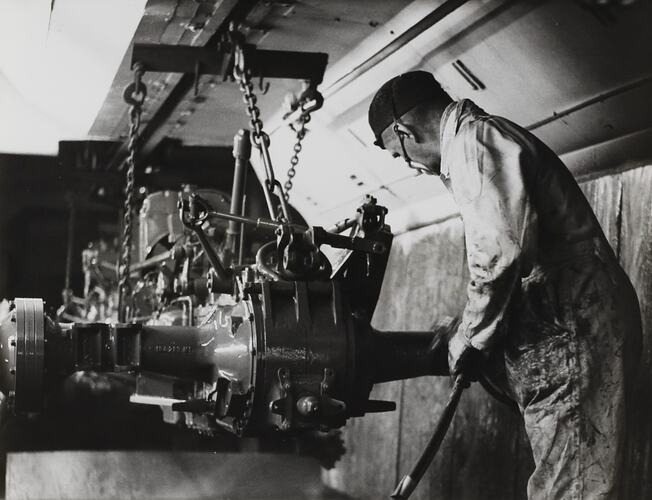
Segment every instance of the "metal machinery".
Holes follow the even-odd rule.
[[[187,189],[179,193],[154,193],[145,200],[137,229],[130,226],[131,205],[127,202],[122,260],[128,263],[120,268],[120,322],[64,323],[46,318],[41,299],[16,299],[9,316],[0,324],[0,389],[15,412],[38,412],[45,408],[65,379],[77,371],[94,371],[130,381],[131,402],[160,405],[169,419],[203,431],[223,428],[238,435],[254,435],[274,431],[327,430],[343,426],[348,418],[395,409],[395,402],[368,399],[375,383],[420,376],[447,374],[446,342],[440,342],[451,326],[424,332],[379,332],[369,325],[379,297],[393,236],[385,220],[386,210],[368,196],[353,216],[329,230],[292,223],[287,194],[273,173],[268,150],[269,138],[263,131],[251,80],[256,74],[271,76],[284,59],[269,52],[252,50],[232,31],[230,40],[231,66],[245,98],[253,131],[239,131],[234,144],[235,170],[231,197],[215,191]],[[266,174],[262,189],[271,218],[247,218],[243,209],[244,179],[252,144],[259,150]],[[152,58],[148,47],[135,47],[136,82],[124,92],[137,130],[139,108],[146,92],[139,79],[144,67],[152,70],[175,57],[180,65],[187,59],[166,48],[164,57]],[[321,102],[315,88],[326,64],[323,55],[299,55],[294,57],[315,62],[317,76],[311,80],[304,101]],[[242,237],[245,227],[268,235],[255,254],[245,252]],[[131,137],[126,200],[132,199],[135,137]],[[99,276],[100,256],[91,252],[86,257],[89,291],[93,273]],[[216,54],[201,53],[203,71],[209,71]],[[310,110],[302,104],[295,109],[305,126]],[[131,234],[139,234],[137,249],[131,246]],[[320,250],[330,247],[329,258]],[[132,255],[138,260],[130,267]],[[289,77],[305,78],[303,73]]]
[[[243,436],[272,430],[330,429],[342,426],[348,418],[371,412],[394,410],[395,403],[368,399],[374,383],[439,373],[445,364],[445,350],[431,345],[436,332],[378,332],[369,325],[378,297],[393,235],[385,223],[385,210],[370,197],[358,210],[356,217],[338,226],[349,229],[349,236],[315,227],[307,228],[260,219],[254,220],[214,211],[199,193],[182,196],[180,213],[185,224],[204,240],[212,220],[229,218],[275,230],[277,238],[259,248],[256,264],[240,265],[232,259],[219,259],[211,242],[204,249],[219,265],[178,285],[192,258],[177,249],[166,251],[167,259],[158,258],[159,274],[172,262],[176,263],[177,297],[168,300],[157,320],[123,323],[56,323],[45,316],[41,299],[16,299],[10,314],[0,326],[0,388],[16,412],[37,412],[48,404],[48,398],[69,374],[83,370],[120,374],[134,379],[133,402],[157,404]],[[340,248],[340,258],[333,269],[319,248],[323,243]],[[227,232],[226,249],[239,234]]]

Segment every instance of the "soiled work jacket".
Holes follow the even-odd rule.
[[[504,118],[488,115],[468,99],[450,104],[441,118],[441,178],[459,206],[464,225],[469,271],[468,297],[460,326],[453,341],[466,343],[479,350],[489,350],[507,328],[507,311],[516,289],[536,265],[551,259],[562,258],[578,243],[605,237],[588,203],[569,171],[552,151],[528,131]]]

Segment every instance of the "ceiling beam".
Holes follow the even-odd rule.
[[[158,145],[166,136],[164,125],[174,112],[178,105],[186,99],[191,98],[194,89],[195,79],[194,74],[184,74],[177,82],[158,108],[153,113],[140,133],[140,142],[139,149],[141,157],[146,157],[151,154]],[[220,4],[211,18],[211,24],[218,26],[205,44],[205,48],[217,47],[218,42],[227,29],[232,21],[237,23],[244,19],[254,6],[257,0],[224,0]],[[120,146],[108,165],[108,169],[119,169],[128,155],[126,142]]]

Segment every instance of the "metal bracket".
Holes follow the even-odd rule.
[[[328,394],[334,383],[335,377],[335,371],[331,368],[325,368],[323,373],[324,373],[322,381],[320,385],[321,399],[322,408],[321,409],[322,415],[327,416],[335,416],[340,415],[346,411],[346,404],[342,401],[331,398]]]
[[[292,386],[290,378],[290,370],[286,368],[279,368],[277,373],[279,386],[280,397],[270,403],[270,411],[273,413],[281,416],[281,421],[278,427],[281,431],[286,431],[290,429],[294,407],[294,399],[290,392]]]
[[[214,48],[173,45],[150,44],[136,43],[133,48],[131,64],[132,68],[137,61],[142,64],[144,71],[174,73],[187,73],[195,75],[195,83],[200,75],[225,75],[231,65],[232,52],[224,47],[218,49]],[[266,78],[277,78],[309,80],[314,86],[322,82],[328,59],[327,53],[268,50],[258,49],[253,44],[244,44],[244,54],[253,77]]]

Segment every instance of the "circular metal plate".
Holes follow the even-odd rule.
[[[15,303],[16,333],[16,369],[15,408],[17,412],[38,411],[42,407],[43,389],[44,345],[44,305],[42,299],[16,298]]]

